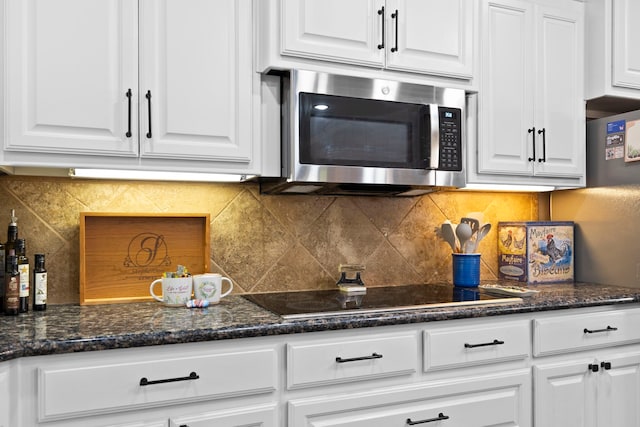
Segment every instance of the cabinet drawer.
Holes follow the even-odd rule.
[[[363,339],[337,339],[291,344],[287,345],[287,384],[289,389],[393,376],[410,374],[417,371],[417,341],[415,335],[405,335],[403,336],[392,336]]]
[[[528,357],[530,350],[530,342],[529,323],[524,321],[477,327],[460,327],[435,330],[428,330],[424,332],[424,370],[428,371],[513,360],[524,359]]]
[[[309,426],[336,427],[381,427],[414,425],[409,422],[422,426],[447,427],[514,426],[530,427],[531,385],[528,372],[521,371],[510,375],[477,378],[435,385],[406,386],[401,388],[374,390],[367,392],[321,398],[312,398],[289,401],[289,427]]]
[[[261,427],[277,427],[277,409],[275,404],[257,407],[247,407],[201,414],[192,414],[178,418],[173,418],[169,420],[169,427],[236,427],[240,426]]]
[[[38,415],[40,421],[46,421],[172,404],[272,392],[276,389],[276,354],[274,349],[257,349],[242,352],[213,354],[189,357],[158,359],[149,359],[80,367],[75,363],[66,361],[53,367],[42,367],[38,369]]]
[[[607,312],[553,317],[534,320],[534,356],[538,356],[578,351],[585,349],[605,347],[640,342],[640,308]]]

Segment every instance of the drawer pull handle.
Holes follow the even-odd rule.
[[[379,359],[383,357],[381,354],[376,353],[372,353],[370,356],[366,356],[351,358],[347,358],[345,359],[341,357],[336,357],[335,360],[338,363],[342,363],[358,361],[375,359]]]
[[[466,343],[464,345],[465,348],[472,348],[488,346],[497,345],[502,345],[506,342],[500,340],[494,339],[492,342],[476,344],[472,344]]]
[[[601,362],[601,367],[606,370],[610,370],[612,367],[611,362]]]
[[[584,333],[586,334],[597,333],[613,331],[617,331],[618,329],[619,328],[608,326],[606,328],[602,329],[591,330],[586,328],[584,328]]]
[[[451,417],[444,415],[442,412],[438,414],[438,417],[429,419],[414,421],[412,421],[409,417],[406,421],[406,425],[414,425],[445,420],[449,419]]]
[[[201,378],[195,372],[191,372],[189,376],[185,377],[170,378],[166,379],[156,380],[150,381],[145,377],[141,378],[139,384],[140,386],[144,386],[163,383],[175,382],[182,381],[195,380]]]

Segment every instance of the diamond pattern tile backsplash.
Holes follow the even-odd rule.
[[[481,279],[497,278],[496,227],[498,221],[539,220],[539,195],[527,193],[495,193],[441,192],[412,198],[302,196],[261,196],[257,184],[219,184],[74,180],[69,179],[2,176],[0,180],[0,240],[5,241],[10,209],[17,209],[20,237],[27,238],[27,254],[32,262],[34,253],[45,253],[49,275],[49,304],[75,303],[79,302],[79,216],[81,212],[207,213],[211,214],[211,241],[210,270],[230,277],[234,283],[234,293],[333,288],[338,278],[338,264],[357,263],[367,266],[362,278],[368,286],[451,282],[451,249],[435,235],[434,229],[447,219],[457,223],[466,213],[480,211],[494,227],[480,245],[482,256]]]

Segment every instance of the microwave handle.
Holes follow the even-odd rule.
[[[439,169],[440,142],[440,137],[439,133],[440,129],[439,121],[438,106],[437,104],[429,104],[429,114],[430,136],[430,160],[429,169]]]

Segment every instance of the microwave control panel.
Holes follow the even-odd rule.
[[[443,107],[439,107],[439,133],[440,137],[439,170],[452,171],[462,171],[462,146],[461,113],[461,109]]]

